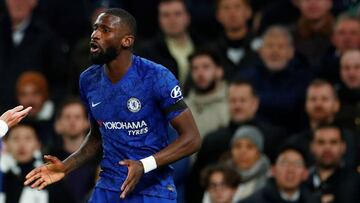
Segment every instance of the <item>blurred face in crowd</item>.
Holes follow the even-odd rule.
[[[252,87],[248,85],[240,85],[232,84],[229,88],[229,104],[231,119],[234,122],[239,123],[244,122],[250,120],[254,118],[258,108],[259,102],[258,98],[253,94]]]
[[[285,69],[289,61],[293,58],[294,54],[294,50],[293,47],[289,41],[289,39],[283,34],[279,32],[274,32],[267,34],[264,36],[261,48],[259,49],[259,53],[261,58],[265,64],[267,68],[271,71],[279,71]]]
[[[30,111],[29,116],[35,116],[40,112],[42,108],[44,103],[45,103],[46,99],[45,95],[42,94],[40,89],[35,85],[30,83],[27,83],[18,90],[17,94],[18,102],[22,105],[27,107],[28,106],[32,106],[32,111]]]
[[[260,153],[257,147],[256,146],[250,139],[246,138],[242,138],[235,141],[232,146],[231,150],[232,158],[233,161],[240,170],[247,170],[251,168],[256,162],[260,157]]]
[[[330,11],[332,7],[332,0],[299,0],[298,5],[301,13],[304,18],[308,20],[318,20],[330,13]]]
[[[191,62],[191,75],[197,89],[202,92],[206,92],[209,90],[213,90],[215,87],[217,81],[221,78],[222,72],[222,68],[217,65],[212,59],[210,56],[206,55],[199,55],[195,57],[194,57]]]
[[[210,177],[209,183],[208,190],[210,197],[212,203],[231,203],[232,201],[233,196],[237,188],[233,188],[227,185],[226,186],[225,179],[223,173],[219,171],[220,172],[214,172]]]
[[[324,84],[320,85],[313,85],[308,88],[306,102],[306,111],[310,119],[315,121],[326,122],[333,118],[338,111],[340,105],[338,100],[334,94],[334,90],[332,86],[329,84]]]
[[[6,0],[6,2],[10,17],[11,17],[13,23],[18,24],[16,23],[20,23],[24,20],[30,17],[31,17],[33,9],[36,7],[38,0]]]
[[[187,11],[184,3],[180,1],[173,1],[171,2],[163,2],[159,4],[159,21],[160,27],[164,34],[170,37],[177,37],[182,35],[186,33],[187,27],[189,26],[190,22],[190,17]]]
[[[251,17],[252,13],[251,8],[243,1],[245,0],[221,0],[218,2],[217,9],[217,20],[222,24],[226,31],[237,31],[244,28],[245,27],[247,27],[247,22]]]
[[[339,52],[342,54],[347,50],[356,49],[360,48],[360,21],[352,19],[347,19],[340,21],[336,24],[333,35],[332,40],[333,43]]]
[[[343,141],[341,137],[340,130],[335,128],[325,128],[323,129],[319,129],[315,131],[313,136],[313,140],[311,144],[311,150],[315,158],[316,163],[319,167],[327,169],[329,168],[333,168],[339,165],[344,154],[346,149],[346,145]]]
[[[108,63],[116,59],[122,50],[128,49],[132,47],[134,42],[135,38],[131,33],[130,29],[125,23],[121,23],[121,18],[117,16],[105,13],[101,13],[96,20],[93,26],[93,31],[91,35],[90,48],[90,58],[94,64],[103,64]]]
[[[60,116],[56,122],[56,129],[58,134],[73,137],[83,136],[86,130],[88,129],[89,125],[85,109],[84,108],[81,104],[77,103],[71,103],[73,104],[66,105],[63,109]]]
[[[277,159],[272,171],[278,187],[282,190],[286,192],[287,191],[294,191],[298,189],[300,185],[307,177],[307,172],[305,164],[303,158],[300,153],[294,150],[289,149],[280,154],[278,158]]]
[[[40,144],[36,136],[36,133],[33,128],[32,128],[28,126],[20,125],[11,130],[6,141],[7,149],[9,152],[18,163],[26,163],[32,160],[35,151],[40,149]]]
[[[353,89],[360,89],[360,51],[356,50],[352,50],[354,51],[349,51],[344,54],[341,59],[341,64],[340,73],[342,81],[343,81],[348,88]]]

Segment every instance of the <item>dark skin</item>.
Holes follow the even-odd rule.
[[[121,79],[126,73],[131,65],[132,57],[131,47],[132,47],[135,39],[126,25],[121,23],[121,19],[119,17],[103,13],[97,19],[94,25],[94,30],[91,36],[91,41],[96,44],[99,48],[90,50],[95,54],[100,51],[104,51],[109,47],[116,47],[119,53],[115,59],[106,64],[105,72],[110,80],[115,83]],[[31,171],[26,177],[25,185],[29,185],[33,188],[43,189],[47,186],[60,180],[68,173],[80,166],[93,157],[99,152],[102,141],[100,132],[98,128],[98,124],[95,122],[91,124],[91,129],[86,139],[78,151],[77,151],[63,161],[61,161],[55,157],[47,155],[44,157],[47,162],[44,166],[39,167]],[[153,155],[154,156],[158,167],[165,166],[193,153],[199,150],[201,143],[201,139],[197,128],[190,110],[188,108],[170,122],[179,135],[178,139],[160,151]],[[121,191],[120,198],[125,198],[135,187],[144,173],[144,169],[142,163],[138,160],[119,160],[119,164],[128,168],[128,174],[126,179],[121,186]]]

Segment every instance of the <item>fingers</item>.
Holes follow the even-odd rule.
[[[124,188],[121,193],[120,198],[124,199],[130,192],[134,189],[137,182],[133,177],[131,178],[129,178],[129,180],[125,187]]]
[[[32,171],[26,176],[26,182],[25,180],[24,185],[28,185],[33,182],[37,179],[41,177],[40,173],[39,172],[41,171],[37,172],[33,172],[36,170],[38,169],[36,169]]]
[[[128,184],[129,184],[133,177],[133,175],[129,170],[128,175],[126,179],[122,185],[121,187],[121,191],[123,191]]]
[[[26,175],[26,179],[28,179],[35,176],[35,174],[36,174],[42,171],[41,170],[40,168],[36,168],[34,169]]]
[[[122,191],[120,197],[122,199],[124,199],[130,190],[130,186],[128,186],[125,188],[126,189]]]
[[[27,107],[27,108],[21,111],[16,111],[13,116],[15,118],[24,117],[29,113],[32,108],[33,107]]]
[[[39,186],[44,182],[46,181],[44,179],[40,177],[40,178],[37,179],[31,186],[31,188],[34,188]]]
[[[44,155],[44,158],[47,162],[56,163],[61,161],[56,157],[49,155]]]
[[[10,111],[15,112],[22,111],[20,110],[24,109],[24,106],[20,105],[17,106],[10,110]]]
[[[22,110],[25,107],[21,106],[18,106],[12,109],[7,112],[8,114],[6,120],[7,123],[9,127],[11,127],[15,125],[21,121],[24,117],[26,117],[32,108],[33,107],[27,107],[26,109]]]
[[[48,184],[45,180],[38,188],[38,190],[41,190],[45,188]]]
[[[131,160],[123,160],[119,162],[119,164],[125,166],[129,166],[131,162]]]

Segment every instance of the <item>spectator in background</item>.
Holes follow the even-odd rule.
[[[307,157],[311,165],[313,162],[313,157],[310,152],[310,144],[314,130],[320,126],[325,124],[329,124],[334,123],[336,115],[339,110],[340,106],[336,91],[331,83],[325,80],[317,79],[312,82],[309,86],[307,91],[306,104],[306,110],[308,117],[308,127],[303,129],[303,131],[296,134],[289,138],[288,142],[300,148],[307,153]],[[343,129],[344,139],[347,145],[347,148],[345,156],[345,161],[347,166],[352,167],[355,165],[356,157],[356,144],[354,136],[352,132],[347,129]]]
[[[50,98],[47,80],[42,73],[32,71],[28,71],[21,74],[18,79],[16,85],[16,92],[18,103],[26,107],[31,106],[32,110],[29,114],[28,119],[34,121],[38,126],[39,134],[41,142],[45,145],[44,148],[50,147],[53,143],[54,139],[53,126],[53,122],[55,111],[55,107],[54,103],[50,99]]]
[[[313,169],[310,173],[307,183],[312,190],[320,194],[322,203],[356,203],[360,202],[360,179],[359,174],[352,169],[345,168],[342,163],[343,157],[346,150],[346,143],[339,127],[331,125],[325,125],[323,126],[319,126],[314,132],[311,144],[311,151],[315,159],[315,164]]]
[[[252,10],[250,4],[248,0],[217,0],[216,15],[217,20],[222,25],[224,30],[222,34],[216,42],[210,45],[214,50],[218,51],[218,55],[221,57],[224,62],[224,78],[229,81],[244,67],[250,65],[254,59],[255,55],[251,49],[251,43],[253,39],[253,36],[247,22],[252,18]]]
[[[0,92],[2,93],[0,97],[0,104],[1,108],[6,108],[15,104],[15,100],[14,89],[16,80],[21,73],[28,70],[34,70],[42,72],[50,82],[50,88],[54,98],[58,99],[66,94],[67,80],[66,74],[68,70],[67,65],[67,58],[62,41],[56,36],[54,32],[34,14],[34,10],[38,4],[38,0],[25,0],[21,1],[15,0],[6,0],[6,13],[0,19],[1,28],[0,31],[0,75],[4,76],[0,83]]]
[[[1,163],[1,171],[3,174],[3,188],[2,195],[4,198],[4,203],[54,203],[65,203],[63,202],[71,203],[73,202],[68,196],[61,183],[54,185],[46,190],[40,191],[28,187],[24,187],[23,183],[25,179],[26,174],[36,167],[37,167],[43,164],[41,152],[40,151],[41,145],[36,131],[32,125],[23,123],[13,127],[5,138],[6,154],[2,154]]]
[[[77,41],[77,42],[72,49],[71,52],[70,66],[71,66],[69,79],[70,91],[72,95],[79,95],[79,77],[81,73],[82,72],[88,67],[92,65],[90,58],[90,34],[86,36]],[[104,7],[98,6],[100,7],[94,8],[94,9],[89,17],[90,20],[91,18],[91,24],[92,26],[95,22],[99,14],[100,14],[106,10],[106,8]]]
[[[188,28],[190,24],[190,16],[185,3],[183,0],[161,0],[158,6],[158,17],[161,33],[155,38],[147,43],[138,50],[139,55],[154,61],[170,69],[179,80],[181,86],[184,87],[189,75],[189,66],[188,57],[195,49],[199,44],[199,40],[189,32]]]
[[[294,24],[298,20],[300,13],[297,7],[298,0],[275,0],[271,1],[263,0],[252,0],[251,2],[258,2],[261,7],[254,16],[254,21],[253,26],[257,33],[257,34],[261,34],[269,27],[273,25],[278,25],[280,24],[285,26]]]
[[[241,181],[239,185],[238,189],[234,196],[234,201],[236,202],[246,198],[264,187],[269,174],[270,168],[270,162],[267,157],[263,154],[264,142],[264,136],[259,130],[259,129],[253,126],[246,125],[239,128],[235,133],[232,139],[231,144],[231,158],[228,162],[229,166],[236,169],[240,177]]]
[[[223,80],[223,69],[221,66],[218,56],[210,50],[204,50],[202,51],[197,51],[191,55],[189,58],[191,70],[191,78],[193,82],[193,86],[190,90],[189,94],[186,99],[186,103],[191,110],[195,120],[201,136],[203,137],[209,133],[227,125],[229,120],[229,114],[227,98],[227,86]]]
[[[340,97],[341,106],[340,110],[336,117],[337,121],[353,131],[357,141],[357,154],[360,154],[360,50],[350,50],[343,53],[341,58],[340,77],[342,82],[339,86],[338,91],[339,99]],[[360,157],[358,157],[357,165],[360,172]]]
[[[256,65],[245,69],[240,72],[240,76],[252,82],[259,95],[260,99],[259,116],[274,125],[280,126],[292,131],[300,129],[304,126],[305,115],[303,111],[303,102],[306,88],[311,79],[311,75],[294,56],[294,52],[293,40],[290,33],[286,28],[279,26],[271,26],[264,34],[262,38],[262,44],[259,50],[260,59]]]
[[[307,179],[308,173],[306,166],[306,156],[303,151],[295,147],[290,145],[286,145],[280,150],[275,164],[272,168],[272,173],[273,177],[268,180],[265,187],[248,198],[243,201],[240,201],[240,203],[315,203],[319,202],[316,196],[311,193],[308,188],[304,187],[303,182]]]
[[[228,126],[212,132],[204,138],[203,143],[193,167],[190,176],[187,190],[188,190],[189,201],[196,199],[192,202],[200,202],[202,197],[203,190],[199,184],[199,177],[200,171],[204,169],[208,165],[216,163],[226,152],[230,151],[231,145],[230,144],[236,130],[245,125],[251,125],[259,128],[264,136],[264,153],[272,160],[278,150],[277,146],[280,146],[286,135],[283,129],[271,125],[257,118],[256,113],[258,109],[259,101],[256,91],[249,82],[240,80],[235,80],[230,83],[228,93],[228,98],[230,114],[230,122]]]
[[[236,191],[240,182],[240,178],[235,170],[223,164],[219,164],[211,166],[205,168],[202,172],[201,181],[204,187],[208,192],[211,203],[230,203],[234,202],[233,198]]]
[[[315,73],[318,73],[321,64],[321,60],[325,53],[329,48],[331,44],[330,41],[332,30],[333,28],[334,18],[331,13],[332,4],[332,0],[298,0],[297,4],[301,14],[299,20],[295,25],[293,29],[294,38],[295,46],[296,50],[301,54],[306,57],[309,62]]]
[[[62,160],[66,159],[66,158],[77,150],[83,142],[86,136],[86,134],[89,128],[89,122],[87,118],[87,113],[86,109],[80,99],[72,98],[66,100],[59,106],[55,124],[56,133],[61,136],[62,142],[50,153]],[[64,185],[68,191],[70,191],[69,195],[74,197],[76,203],[81,203],[85,201],[85,199],[94,185],[97,165],[95,159],[94,161],[82,166],[79,168],[71,172],[64,180]],[[77,184],[81,182],[81,185]]]
[[[346,14],[342,14],[344,15],[339,16],[335,24],[332,37],[332,46],[327,52],[323,59],[321,71],[318,76],[326,79],[334,84],[340,84],[340,59],[343,54],[347,51],[354,49],[360,49],[360,21],[358,17]]]

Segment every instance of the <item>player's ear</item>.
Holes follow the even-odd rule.
[[[132,35],[126,35],[122,38],[121,43],[122,47],[127,48],[131,48],[133,46],[135,39],[136,38]]]

